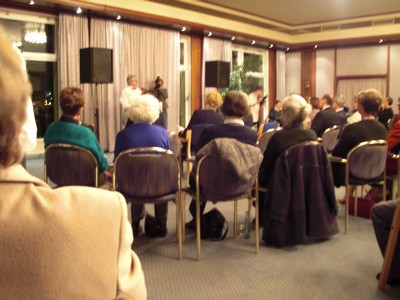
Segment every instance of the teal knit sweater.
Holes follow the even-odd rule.
[[[67,143],[75,145],[80,146],[92,152],[96,159],[99,166],[99,172],[102,173],[106,170],[108,166],[108,162],[102,149],[96,137],[91,130],[87,127],[72,123],[60,121],[56,121],[50,125],[48,129],[44,138],[45,147],[52,144],[59,143]]]

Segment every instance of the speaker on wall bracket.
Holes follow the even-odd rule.
[[[105,48],[92,48],[88,48],[80,49],[80,83],[113,83],[113,50]]]
[[[205,82],[206,82],[205,86],[208,87],[224,88],[229,87],[230,67],[230,62],[220,61],[207,61],[205,64]]]

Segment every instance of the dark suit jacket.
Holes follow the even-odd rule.
[[[203,130],[201,134],[198,142],[196,146],[196,153],[205,145],[213,139],[223,137],[234,138],[241,142],[249,144],[255,145],[257,141],[257,131],[253,130],[246,126],[235,124],[227,123],[229,124],[220,124],[213,126],[207,128]]]
[[[212,110],[204,109],[206,110],[197,109],[199,110],[195,110],[185,130],[179,134],[179,136],[184,137],[186,134],[187,129],[191,129],[194,125],[207,123],[208,124],[219,124],[220,122],[220,116],[216,111]]]
[[[311,127],[316,133],[318,137],[321,137],[325,130],[335,125],[341,125],[341,119],[339,115],[330,107],[327,108],[319,112],[315,117],[312,123]]]

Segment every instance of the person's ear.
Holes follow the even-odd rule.
[[[77,115],[78,116],[80,116],[83,111],[83,106],[78,110]]]

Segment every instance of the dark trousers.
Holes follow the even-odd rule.
[[[397,200],[391,200],[393,201],[381,202],[373,207],[371,216],[376,237],[379,246],[382,254],[384,256],[391,228],[393,218],[397,204]],[[400,239],[398,239],[393,257],[393,259],[389,275],[389,277],[393,278],[400,279]]]
[[[168,206],[168,202],[163,203],[159,204],[154,204],[155,217],[158,223],[164,225],[167,223]],[[139,222],[140,220],[144,218],[145,214],[145,205],[143,204],[135,204],[131,203],[131,212],[132,224]]]

